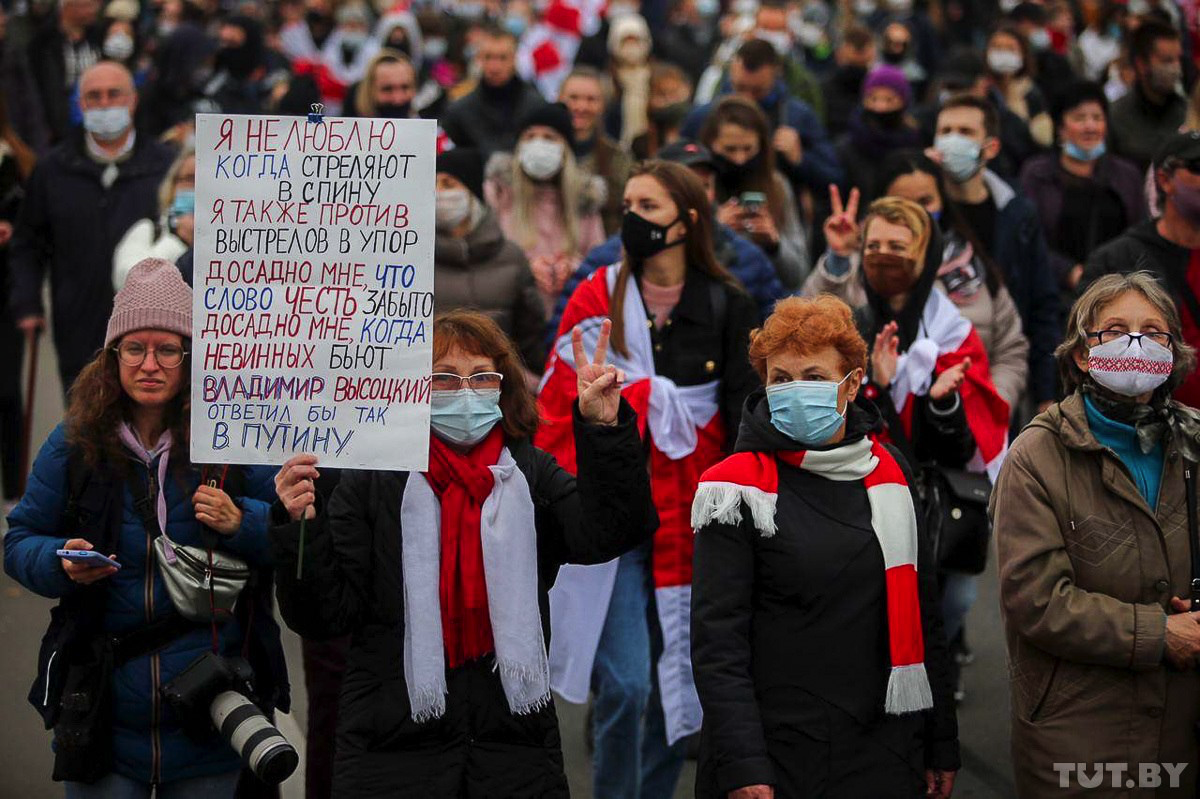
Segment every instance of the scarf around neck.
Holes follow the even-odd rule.
[[[441,717],[446,711],[446,670],[494,651],[497,671],[512,714],[534,713],[550,704],[549,667],[539,607],[535,513],[529,485],[505,444],[499,427],[464,457],[432,437],[429,473],[411,473],[401,503],[402,568],[404,611],[404,671],[413,718],[418,723]]]
[[[1090,382],[1085,382],[1080,389],[1102,415],[1114,421],[1134,427],[1139,448],[1143,454],[1148,454],[1160,443],[1168,439],[1177,446],[1185,459],[1193,463],[1200,463],[1200,412],[1156,392],[1149,403],[1141,403],[1119,400]]]
[[[916,514],[908,484],[900,465],[883,445],[865,437],[828,450],[757,452],[739,452],[706,471],[701,477],[692,508],[692,525],[699,535],[708,523],[741,524],[743,502],[750,512],[754,525],[763,537],[773,537],[777,531],[776,507],[779,489],[779,462],[840,482],[861,481],[867,493],[873,530],[884,557],[890,668],[884,710],[893,716],[933,708],[932,694],[924,662],[924,645],[917,572],[918,532]]]

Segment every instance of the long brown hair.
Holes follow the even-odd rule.
[[[718,137],[722,126],[730,125],[751,131],[758,138],[759,152],[757,166],[742,181],[738,191],[759,191],[766,195],[771,215],[777,225],[781,227],[785,219],[785,199],[780,179],[776,173],[775,156],[769,122],[765,114],[756,103],[736,95],[730,95],[721,100],[708,117],[700,133],[700,140],[711,152],[713,143]]]
[[[629,178],[644,176],[653,178],[665,189],[678,210],[679,219],[685,226],[685,257],[688,268],[695,269],[712,278],[733,286],[738,286],[737,280],[715,259],[711,205],[704,185],[691,169],[676,163],[656,160],[649,160],[635,166]],[[624,299],[627,284],[633,271],[640,268],[640,263],[635,265],[627,253],[623,253],[622,264],[616,280],[610,304],[610,314],[612,322],[611,345],[616,352],[628,357],[623,325]]]
[[[468,353],[492,359],[496,366],[496,371],[503,375],[499,405],[503,416],[502,423],[504,431],[510,439],[530,439],[537,432],[539,417],[535,397],[526,384],[522,362],[511,340],[490,317],[477,311],[467,310],[455,310],[437,316],[433,323],[433,363],[443,357],[455,345]]]
[[[29,178],[33,170],[36,160],[34,152],[24,141],[16,131],[11,124],[7,101],[2,93],[0,93],[0,137],[8,146],[12,152],[16,164],[19,181],[23,183]]]
[[[83,369],[69,391],[65,422],[68,443],[81,452],[85,463],[92,468],[106,468],[124,475],[128,465],[125,448],[117,434],[120,423],[131,419],[132,401],[121,386],[117,356],[112,347],[104,347]],[[190,466],[189,446],[190,428],[190,356],[186,356],[178,368],[183,370],[183,379],[179,392],[167,405],[164,420],[172,435],[170,462],[173,468],[182,470]],[[184,350],[188,348],[189,339],[183,338]]]

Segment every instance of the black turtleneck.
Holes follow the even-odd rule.
[[[505,105],[515,102],[524,88],[524,84],[519,77],[514,75],[510,81],[499,86],[492,86],[484,80],[480,80],[478,87],[482,99],[489,104],[498,105]]]

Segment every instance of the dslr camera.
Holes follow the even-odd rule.
[[[242,658],[222,656],[207,652],[194,661],[172,681],[161,689],[164,698],[177,714],[185,731],[192,737],[200,738],[211,734],[214,728],[234,749],[248,768],[267,785],[278,785],[293,773],[299,762],[297,751],[249,698],[253,673],[249,664]]]

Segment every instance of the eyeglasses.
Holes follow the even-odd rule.
[[[154,352],[156,362],[162,369],[173,369],[179,367],[184,357],[188,352],[179,346],[170,344],[149,348],[140,342],[130,341],[111,348],[117,355],[122,364],[131,367],[141,366],[149,353]]]
[[[1165,332],[1154,332],[1134,333],[1113,329],[1086,333],[1087,338],[1096,340],[1102,345],[1111,343],[1125,337],[1127,346],[1136,340],[1146,338],[1162,346],[1169,348],[1173,346],[1173,335]]]
[[[476,392],[499,389],[501,387],[504,376],[500,373],[494,372],[481,372],[466,377],[451,373],[433,373],[431,377],[431,389],[437,391],[449,391],[458,390],[465,386]]]

